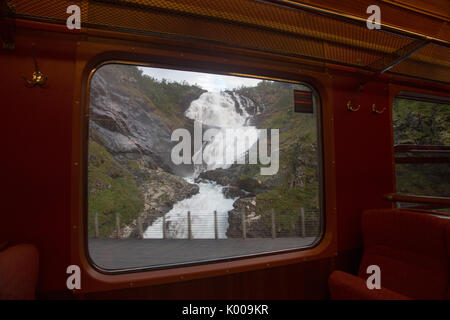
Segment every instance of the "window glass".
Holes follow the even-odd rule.
[[[317,98],[314,92],[306,85],[242,77],[107,63],[95,72],[90,82],[90,98],[87,184],[89,253],[92,261],[102,269],[114,270],[189,264],[313,246],[321,232],[321,201],[319,121]]]
[[[449,164],[450,154],[450,104],[431,102],[409,98],[395,98],[393,107],[394,145],[395,143],[397,192],[416,195],[450,197],[450,168]]]

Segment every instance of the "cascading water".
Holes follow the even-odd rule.
[[[193,159],[199,158],[201,152],[205,165],[197,166],[195,173],[197,175],[203,171],[213,170],[219,168],[227,169],[235,162],[245,156],[246,152],[257,140],[257,131],[255,127],[247,125],[250,119],[257,111],[256,105],[248,98],[233,92],[206,92],[200,96],[197,100],[193,101],[185,113],[187,117],[208,126],[216,128],[216,133],[212,137],[207,137],[203,140],[208,140],[204,145],[202,151],[194,155]],[[231,132],[238,137],[247,137],[247,147],[238,151],[233,145],[234,141],[227,139],[227,133]],[[249,110],[254,112],[250,115]]]
[[[235,93],[221,92],[205,92],[198,99],[193,101],[185,113],[186,117],[200,122],[205,125],[220,127],[241,127],[245,125],[246,121],[250,115],[248,113],[245,107],[241,103],[241,99],[237,99],[236,96],[241,96]],[[237,107],[233,98],[234,96],[238,105]]]
[[[206,139],[201,152],[204,164],[196,167],[194,177],[186,177],[185,180],[195,184],[194,179],[200,172],[222,168],[227,169],[234,163],[243,158],[250,147],[257,142],[257,131],[255,127],[247,126],[249,119],[259,111],[251,100],[234,92],[205,92],[198,99],[192,102],[185,113],[186,117],[216,129],[212,135]],[[213,182],[204,181],[197,184],[199,188],[199,193],[187,199],[177,202],[172,209],[165,215],[166,223],[166,235],[170,238],[188,238],[188,231],[187,212],[191,212],[191,225],[193,238],[215,238],[215,227],[214,210],[217,214],[218,238],[226,238],[226,232],[228,228],[228,211],[232,210],[235,199],[226,199],[222,191],[224,187]],[[163,238],[162,218],[158,218],[152,225],[148,227],[144,235],[145,238]],[[235,149],[233,140],[227,138],[227,132],[232,131],[237,137],[246,137],[247,141],[245,148],[239,150]],[[200,156],[200,152],[193,155],[193,159]]]
[[[187,199],[177,202],[169,212],[165,214],[166,224],[166,234],[168,238],[173,238],[186,239],[188,235],[187,211],[191,212],[191,216],[192,234],[194,239],[215,239],[215,228],[214,211],[217,211],[217,226],[219,238],[226,238],[226,232],[228,228],[228,219],[227,212],[233,209],[233,204],[236,199],[226,199],[222,192],[223,186],[217,184],[213,182],[201,182],[196,184],[199,186],[199,193]],[[159,218],[146,230],[144,238],[157,238],[161,239],[163,235],[162,227],[163,219]],[[187,182],[194,183],[194,179],[190,178],[184,178]]]

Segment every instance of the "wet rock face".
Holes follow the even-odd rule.
[[[263,215],[257,212],[256,201],[256,197],[250,197],[246,198],[239,198],[233,205],[234,209],[228,212],[228,217],[229,227],[226,234],[229,238],[243,238],[242,219],[245,212],[246,237],[251,238],[260,238],[271,237],[271,229],[269,224],[265,223]]]
[[[228,90],[224,91],[229,94],[230,98],[234,101],[235,107],[236,112],[242,115],[244,110],[248,115],[253,116],[260,112],[263,108],[258,105],[254,101],[247,97]]]
[[[204,179],[214,181],[224,186],[231,185],[236,185],[237,181],[235,176],[231,171],[230,169],[223,169],[219,168],[214,170],[201,172],[199,176],[199,179]]]
[[[97,70],[92,79],[91,86],[90,127],[98,133],[102,143],[111,154],[130,159],[143,155],[147,156],[150,166],[171,167],[170,155],[166,152],[172,147],[170,139],[171,131],[157,114],[150,112],[151,105],[143,97],[133,92],[136,80],[124,79],[114,65],[107,65]]]
[[[199,188],[197,185],[186,182],[183,178],[170,174],[159,169],[157,170],[145,170],[146,178],[141,187],[144,197],[144,210],[140,215],[144,232],[154,221],[172,209],[175,203],[184,199],[191,197],[199,192]],[[124,234],[123,237],[128,237],[137,238],[138,236],[137,221],[135,220],[130,226],[130,230],[128,234]]]
[[[90,118],[89,139],[104,147],[111,156],[129,173],[142,193],[144,200],[144,209],[139,213],[143,226],[143,232],[157,218],[170,210],[175,203],[198,193],[198,186],[185,181],[181,176],[193,171],[193,165],[175,165],[171,160],[171,151],[176,142],[171,142],[171,135],[174,128],[183,127],[190,129],[190,121],[184,117],[184,110],[188,108],[191,102],[199,97],[204,91],[198,88],[185,86],[177,89],[176,108],[169,112],[164,114],[165,106],[160,101],[158,105],[144,93],[143,89],[132,71],[129,67],[118,65],[106,65],[96,71],[92,78],[90,94]],[[137,218],[124,226],[121,234],[121,238],[138,237]],[[90,154],[89,162],[94,160]],[[159,94],[162,96],[168,92]]]
[[[169,127],[172,122],[170,116],[160,112],[149,98],[143,95],[137,86],[137,80],[127,73],[123,66],[113,65],[106,65],[96,71],[92,78],[90,96],[90,130],[91,138],[97,141],[107,149],[118,161],[135,159],[144,157],[150,169],[162,168],[166,171],[181,175],[185,173],[186,167],[174,165],[171,159],[171,149],[177,142],[171,142],[171,136],[173,129]],[[179,103],[181,109],[185,108],[203,92],[192,88],[187,90]],[[183,123],[187,120],[181,113],[175,116]]]
[[[149,176],[146,183],[142,186],[145,190],[146,204],[149,210],[153,210],[168,211],[172,208],[174,203],[190,197],[193,195],[198,193],[199,189],[198,185],[188,183],[182,178],[165,172],[161,170],[149,170]]]
[[[234,199],[238,197],[243,197],[247,195],[248,193],[239,188],[235,186],[226,186],[222,189],[223,195],[224,193],[225,198],[230,199]]]
[[[232,190],[240,189],[244,196],[250,193],[255,193],[260,192],[265,189],[265,186],[260,183],[255,177],[243,177],[242,173],[248,165],[233,165],[227,169],[223,169],[219,168],[214,170],[206,171],[199,174],[199,179],[204,179],[214,181],[221,185],[231,187],[236,187],[229,191],[232,192],[237,193],[237,191],[235,192]]]

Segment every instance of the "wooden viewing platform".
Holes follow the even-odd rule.
[[[294,238],[250,238],[244,239],[240,238],[218,239],[196,239],[192,240],[184,239],[106,239],[89,238],[89,250],[90,256],[94,263],[101,268],[107,270],[113,270],[148,267],[155,267],[176,264],[235,257],[281,250],[292,249],[310,246],[315,241],[316,237],[307,237],[303,238],[298,237]]]

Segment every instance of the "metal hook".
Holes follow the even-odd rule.
[[[373,103],[372,108],[372,113],[379,114],[381,114],[385,112],[386,111],[386,107],[385,106],[382,110],[378,110],[375,103],[374,105]]]
[[[376,101],[377,102],[372,105],[372,110],[371,108],[372,113],[377,114],[381,114],[385,112],[387,108],[385,106],[383,109],[379,110],[377,109],[376,104],[377,103],[381,100],[381,97],[387,92],[387,88],[386,86],[383,90],[382,96],[381,94]]]
[[[360,110],[360,105],[358,105],[355,109],[352,105],[352,103],[350,99],[347,104],[347,110],[352,112],[356,112]]]
[[[33,56],[35,68],[35,72],[32,74],[32,78],[31,80],[27,80],[26,76],[22,75],[22,76],[27,85],[34,88],[37,85],[41,87],[43,87],[46,85],[48,78],[42,74],[39,70],[39,69],[36,56],[35,44],[33,43],[32,42]]]

